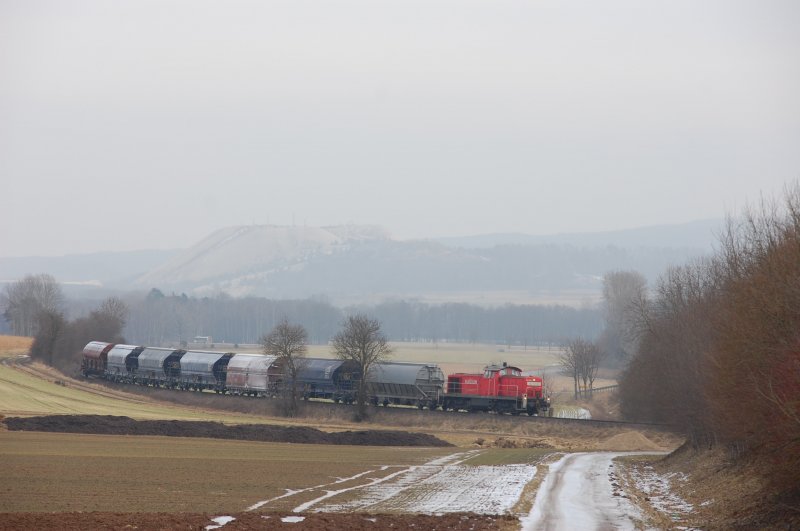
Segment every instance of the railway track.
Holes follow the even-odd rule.
[[[673,428],[666,424],[605,420],[562,418],[542,416],[511,415],[486,412],[444,411],[440,409],[433,411],[410,406],[375,406],[369,405],[371,416],[377,420],[384,416],[393,416],[411,421],[429,422],[433,419],[439,420],[456,419],[462,421],[473,417],[476,421],[492,419],[511,424],[516,423],[539,423],[546,425],[612,427],[616,426],[637,429],[655,429],[669,431]],[[201,400],[203,407],[244,412],[252,412],[252,405],[261,402],[269,403],[278,399],[248,397],[244,396],[222,395],[207,391],[184,391],[163,389],[103,381],[97,381],[108,387],[137,394],[155,396],[159,399],[179,403],[188,403],[181,397],[187,397],[192,405],[196,405]],[[322,399],[311,399],[304,402],[304,407],[309,408],[308,416],[328,416],[328,412],[337,412],[337,416],[346,417],[352,412],[355,406]]]
[[[396,415],[405,415],[409,417],[428,420],[432,418],[440,419],[445,418],[462,419],[466,418],[485,419],[493,418],[510,423],[539,423],[549,425],[613,427],[623,427],[635,429],[658,429],[668,431],[674,430],[672,426],[666,424],[634,422],[613,420],[602,420],[563,418],[543,416],[527,416],[523,415],[515,416],[486,412],[445,411],[439,410],[434,411],[424,410],[420,411],[416,407],[378,406],[370,406],[372,412],[379,411],[383,414]],[[345,410],[353,407],[340,404],[327,403],[320,401],[309,401],[309,406],[333,407]]]

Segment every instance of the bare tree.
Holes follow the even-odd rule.
[[[360,314],[348,317],[344,322],[342,330],[335,335],[332,341],[333,351],[339,359],[352,361],[358,364],[362,373],[361,377],[358,382],[357,409],[357,421],[366,418],[367,408],[367,383],[372,369],[376,363],[386,360],[392,352],[385,335],[381,331],[381,325],[379,321]]]
[[[56,313],[60,312],[63,304],[63,296],[60,286],[52,275],[45,274],[37,275],[29,275],[22,279],[6,286],[2,301],[4,308],[4,316],[11,324],[12,332],[16,335],[33,337],[36,333],[41,312]]]
[[[89,318],[91,324],[90,328],[95,335],[95,338],[110,342],[119,342],[123,340],[122,333],[124,329],[129,311],[127,305],[120,299],[116,297],[109,297],[102,302],[98,308],[90,313]]]
[[[645,278],[639,273],[635,271],[614,271],[605,274],[603,280],[603,290],[605,329],[601,339],[604,351],[608,352],[611,358],[610,363],[620,365],[628,361],[636,351],[638,342],[637,325],[641,317],[641,309],[647,302],[647,283]]]
[[[567,343],[565,349],[560,358],[563,373],[573,378],[574,386],[574,395],[576,399],[582,394],[586,396],[591,396],[594,383],[600,365],[604,356],[602,349],[595,343],[582,339],[576,339]],[[582,382],[582,386],[579,390],[579,382]]]
[[[104,300],[99,307],[98,311],[103,314],[124,324],[128,316],[129,312],[127,304],[117,297],[112,296]]]
[[[597,376],[599,368],[605,357],[605,353],[596,343],[588,343],[583,353],[582,373],[581,376],[584,383],[584,389],[587,390],[590,397],[593,395],[594,382]]]
[[[284,413],[288,416],[294,416],[298,411],[297,390],[297,382],[299,374],[308,366],[305,358],[307,351],[308,335],[306,329],[301,325],[291,325],[286,318],[278,323],[270,333],[261,338],[264,354],[275,356],[283,369],[286,380],[282,392],[284,400]]]
[[[572,341],[567,344],[559,357],[559,361],[562,368],[562,373],[572,378],[574,389],[574,399],[579,399],[579,382],[581,371],[581,361],[578,355],[578,350]]]

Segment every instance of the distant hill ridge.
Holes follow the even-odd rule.
[[[389,238],[380,227],[366,226],[303,227],[293,226],[253,225],[228,227],[216,231],[189,248],[179,253],[167,262],[138,278],[135,284],[140,286],[186,284],[193,285],[210,281],[224,281],[234,275],[260,274],[302,263],[318,254],[329,254],[351,242]]]
[[[452,247],[473,248],[484,248],[499,245],[530,245],[553,244],[593,247],[612,245],[622,247],[635,247],[642,246],[659,247],[694,248],[709,250],[716,241],[718,232],[723,228],[723,219],[705,219],[680,224],[668,225],[658,225],[611,231],[584,233],[566,233],[539,235],[519,233],[504,233],[455,237],[432,238],[432,240]]]
[[[49,272],[62,281],[80,283],[84,294],[100,296],[109,290],[148,290],[152,287],[199,296],[213,296],[223,292],[233,296],[265,296],[273,298],[304,298],[321,295],[342,303],[402,299],[479,302],[470,298],[489,299],[488,293],[500,294],[491,300],[500,301],[513,292],[525,298],[557,300],[566,292],[577,299],[599,293],[603,273],[613,269],[635,269],[652,281],[669,267],[708,253],[722,222],[707,220],[686,224],[597,233],[540,236],[507,234],[405,241],[395,240],[381,227],[352,225],[323,227],[259,225],[227,227],[216,231],[186,249],[176,251],[113,253],[54,258],[0,258],[0,280],[12,280],[28,273]],[[94,280],[95,287],[84,284]]]

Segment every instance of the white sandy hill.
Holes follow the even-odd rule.
[[[155,286],[184,289],[198,295],[212,295],[222,290],[234,296],[249,294],[252,284],[276,271],[300,267],[311,258],[345,249],[354,242],[389,238],[381,227],[352,225],[329,227],[311,227],[260,225],[230,227],[218,230],[157,268],[139,277],[135,284],[145,288]]]

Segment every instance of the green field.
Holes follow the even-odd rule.
[[[55,414],[78,414],[123,415],[138,419],[149,419],[214,420],[230,422],[256,422],[257,417],[221,412],[210,412],[203,410],[180,407],[152,401],[137,395],[125,395],[119,392],[111,392],[96,384],[83,384],[78,388],[73,387],[73,382],[68,380],[62,386],[12,367],[0,364],[0,414],[7,416],[21,416]]]
[[[553,453],[554,449],[536,448],[512,448],[506,449],[492,448],[484,451],[476,456],[469,459],[464,463],[471,466],[488,465],[523,464],[536,464],[540,462],[543,457]]]

